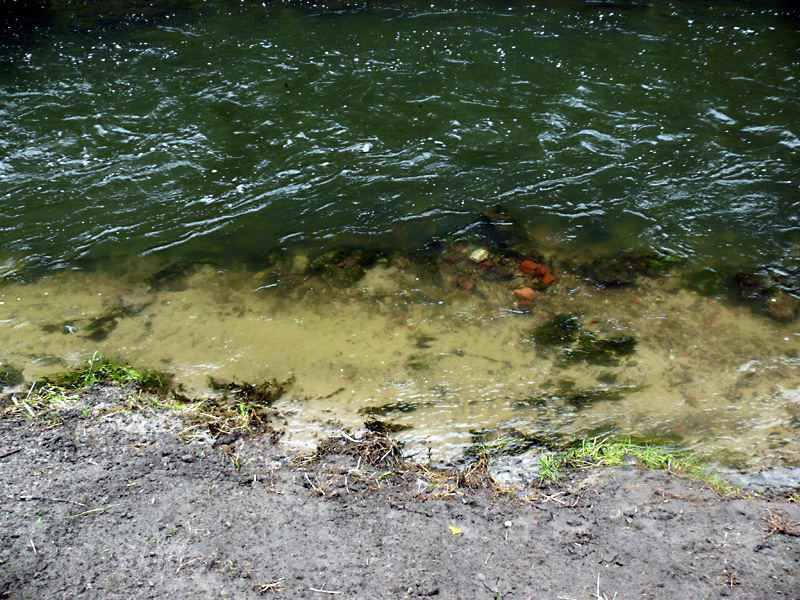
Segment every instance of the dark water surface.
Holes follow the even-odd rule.
[[[99,3],[89,10],[56,11],[38,28],[9,27],[0,44],[0,241],[7,269],[40,271],[157,252],[257,259],[271,250],[298,244],[322,249],[353,240],[410,250],[438,237],[461,235],[484,207],[501,202],[545,239],[578,247],[601,244],[609,248],[652,247],[712,265],[722,262],[780,265],[787,255],[797,254],[800,237],[800,33],[798,17],[778,4],[674,2],[628,3],[553,2],[544,4],[460,2],[358,5],[352,9],[222,2],[164,2],[127,12],[116,3]]]

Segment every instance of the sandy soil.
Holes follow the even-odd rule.
[[[202,436],[187,444],[174,437],[180,425],[169,416],[121,411],[121,399],[114,388],[95,388],[76,407],[62,412],[57,426],[7,419],[0,421],[0,597],[21,598],[315,598],[589,599],[634,598],[800,598],[800,505],[756,499],[720,499],[702,485],[630,464],[620,468],[573,472],[561,487],[500,494],[490,488],[459,486],[418,468],[372,467],[355,457],[330,453],[315,461],[299,459],[264,437],[255,440]],[[105,406],[101,416],[80,407]]]

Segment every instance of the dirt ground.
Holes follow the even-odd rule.
[[[752,498],[721,499],[700,484],[629,464],[620,468],[573,472],[560,487],[499,494],[494,489],[458,485],[424,469],[367,465],[365,459],[329,452],[318,460],[301,459],[265,438],[253,439],[201,436],[186,444],[175,437],[181,425],[170,416],[108,409],[122,405],[115,389],[97,388],[77,407],[62,412],[60,425],[0,419],[0,597],[17,599],[212,598],[314,598],[580,599],[643,598],[708,599],[724,597],[748,599],[800,598],[800,505]]]

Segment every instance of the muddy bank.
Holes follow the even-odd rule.
[[[506,492],[477,469],[464,469],[459,476],[402,463],[391,445],[354,443],[344,436],[328,441],[313,455],[299,458],[264,436],[254,438],[198,432],[188,444],[176,438],[186,425],[163,412],[133,412],[123,408],[130,398],[115,388],[95,387],[48,422],[9,418],[0,421],[0,596],[10,598],[192,598],[203,597],[380,598],[429,597],[452,598],[800,598],[800,508],[796,502],[777,502],[746,495],[722,499],[705,485],[646,469],[633,459],[620,468],[570,471],[560,485]]]

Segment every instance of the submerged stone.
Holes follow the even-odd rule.
[[[470,254],[469,259],[473,262],[477,264],[481,263],[488,260],[490,258],[490,254],[488,250],[484,248],[479,248],[474,251]]]
[[[743,272],[735,275],[735,280],[741,292],[743,298],[748,299],[757,299],[775,287],[775,282],[771,277],[763,273]]]
[[[394,433],[406,430],[411,429],[412,425],[403,425],[380,420],[374,417],[372,417],[365,421],[364,426],[366,430],[376,433]]]
[[[592,259],[583,264],[581,268],[583,272],[599,284],[606,287],[614,287],[632,285],[641,277],[654,277],[660,275],[666,270],[680,263],[680,259],[670,256],[660,256],[651,252],[626,252],[619,255],[605,258]]]
[[[366,274],[366,270],[376,264],[385,255],[377,249],[348,247],[326,253],[309,262],[306,270],[307,274],[321,275],[333,283],[344,285],[350,285],[360,280]]]
[[[22,370],[10,364],[0,364],[0,391],[5,387],[9,387],[18,385],[24,382],[24,378],[22,374]]]
[[[766,302],[767,309],[770,315],[778,321],[787,322],[794,320],[800,313],[800,300],[782,291],[768,298]]]

